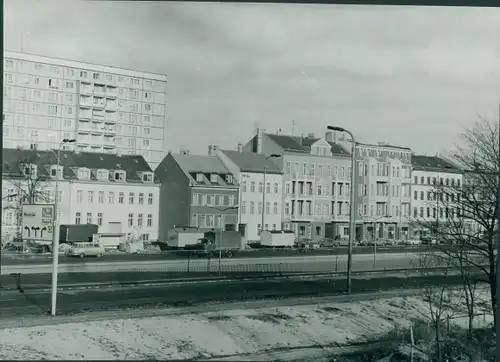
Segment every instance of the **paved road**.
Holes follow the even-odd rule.
[[[60,264],[59,273],[132,272],[182,272],[209,271],[216,272],[220,270],[230,272],[318,272],[345,271],[347,267],[347,255],[327,255],[325,256],[281,257],[253,258],[227,259],[220,260],[200,258],[188,260],[163,260],[116,262],[104,261],[100,263],[88,263],[82,260],[78,263]],[[413,253],[395,254],[377,254],[374,262],[374,255],[361,254],[353,257],[353,270],[394,269],[406,269],[413,268],[419,255]],[[37,264],[33,265],[20,264],[2,266],[1,274],[6,275],[15,273],[28,274],[43,274],[52,272],[52,264]]]
[[[340,247],[338,248],[327,248],[314,250],[310,250],[306,252],[293,250],[263,250],[241,251],[233,256],[234,259],[279,257],[286,257],[290,256],[297,257],[302,257],[305,255],[324,256],[329,255],[347,255],[347,247]],[[148,254],[114,254],[110,253],[101,258],[88,258],[84,260],[88,263],[98,263],[114,261],[132,261],[165,260],[186,260],[188,255],[172,253]],[[49,254],[23,254],[3,251],[1,261],[2,265],[25,264],[40,264],[51,263],[52,256]],[[382,247],[378,246],[377,253],[415,253],[437,249],[432,246],[404,246]],[[370,254],[374,253],[374,247],[356,247],[352,249],[354,255]],[[80,258],[68,257],[60,255],[60,263],[81,263]]]
[[[58,295],[58,315],[64,315],[73,314],[85,311],[107,310],[144,307],[174,307],[198,305],[205,302],[250,300],[295,297],[317,297],[340,294],[345,290],[345,280],[281,280],[279,281],[248,281],[178,285],[104,288],[89,290],[62,290]],[[0,319],[18,316],[37,315],[48,313],[50,306],[50,290],[39,290],[27,291],[23,294],[14,290],[2,290],[0,294]],[[352,292],[365,292],[398,288],[405,289],[419,287],[430,284],[459,283],[460,277],[445,279],[433,277],[421,278],[385,278],[365,280],[361,279],[353,279]]]

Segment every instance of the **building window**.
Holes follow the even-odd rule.
[[[82,203],[83,195],[83,190],[77,190],[76,195],[77,203]]]
[[[250,192],[255,192],[255,182],[251,182],[251,185]]]
[[[87,215],[87,224],[92,224],[92,213],[88,212]]]
[[[150,227],[152,226],[152,214],[148,214],[147,221],[147,226]]]
[[[88,191],[88,203],[93,203],[93,199],[94,193],[93,191]]]
[[[255,202],[251,201],[250,204],[250,214],[254,214],[255,212]]]
[[[273,210],[275,215],[279,214],[278,213],[278,203],[276,202],[274,202]]]
[[[133,215],[134,214],[130,213],[128,215],[128,225],[129,227],[133,226]]]
[[[75,218],[75,224],[81,224],[81,213],[79,212],[77,212]]]
[[[103,215],[102,213],[98,213],[97,220],[97,222],[98,226],[102,226],[102,221],[103,223],[102,217],[103,219]]]
[[[266,214],[269,215],[270,213],[270,202],[266,202],[265,209]]]
[[[134,194],[135,193],[131,192],[129,194],[129,204],[134,204]]]
[[[113,204],[114,202],[114,192],[109,192],[108,198],[108,202],[109,204]]]
[[[287,201],[287,203],[285,203],[285,207],[284,211],[285,215],[289,215],[290,213],[290,205]]]
[[[278,194],[279,192],[279,185],[280,184],[276,183],[274,185],[274,193]]]
[[[246,214],[246,202],[242,202],[241,205],[241,212],[242,214]]]
[[[261,193],[263,192],[263,182],[259,182],[259,185],[258,192]]]
[[[246,181],[242,181],[242,185],[241,183],[242,188],[242,192],[246,192],[247,190],[247,183]]]
[[[139,193],[138,203],[140,204],[144,204],[144,193]]]
[[[266,183],[266,193],[270,193],[271,192],[271,188],[270,183]]]
[[[142,227],[143,223],[143,214],[138,214],[137,223],[138,226],[141,227]]]
[[[151,205],[153,204],[153,193],[149,193],[148,198],[148,204]]]
[[[118,201],[119,204],[123,204],[124,202],[124,194],[123,192],[119,192],[119,196]]]
[[[100,203],[104,203],[104,191],[99,191],[98,196],[98,202]]]

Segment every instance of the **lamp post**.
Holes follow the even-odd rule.
[[[265,212],[265,207],[266,187],[266,186],[267,165],[264,165],[263,182],[263,187],[262,194],[263,192],[262,199],[262,207],[261,228],[261,235],[263,230],[264,232]],[[276,158],[283,157],[279,154],[272,154],[264,158],[267,160],[271,158]]]
[[[58,271],[59,247],[59,229],[58,204],[59,177],[60,171],[60,153],[62,146],[68,143],[73,143],[77,140],[73,139],[63,139],[59,144],[56,155],[57,161],[55,184],[54,206],[53,225],[53,244],[52,248],[53,260],[52,285],[51,306],[51,315],[54,316],[56,315],[57,287]]]
[[[343,132],[347,133],[351,138],[352,145],[351,160],[351,176],[350,199],[349,229],[348,257],[347,264],[347,293],[351,293],[352,275],[352,256],[353,250],[352,250],[355,237],[355,178],[356,142],[354,137],[352,133],[348,130],[342,127],[332,126],[328,126],[327,129],[334,131]]]

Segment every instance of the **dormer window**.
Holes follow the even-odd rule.
[[[114,180],[117,181],[125,181],[125,171],[115,171],[114,176]]]
[[[108,171],[106,170],[98,170],[96,175],[97,179],[103,181],[108,179]]]
[[[23,175],[27,177],[35,179],[37,176],[37,166],[32,164],[27,164],[29,165],[22,165],[21,168]]]
[[[142,181],[145,182],[152,182],[153,180],[153,174],[149,172],[144,172],[142,175]]]
[[[232,175],[226,175],[225,179],[226,183],[231,184],[233,183],[233,179]]]
[[[196,181],[198,182],[202,182],[204,178],[203,174],[202,173],[198,173],[197,175],[196,173]]]
[[[211,174],[210,176],[210,180],[212,183],[216,183],[218,180],[218,175],[216,174]]]
[[[62,166],[59,166],[59,172],[58,170],[58,166],[52,166],[50,170],[50,173],[51,177],[55,177],[57,176],[61,177],[62,175]],[[59,175],[56,174],[60,173],[59,174]]]
[[[78,172],[78,177],[81,179],[90,179],[90,170],[85,168],[80,168]]]

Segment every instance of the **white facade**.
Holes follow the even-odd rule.
[[[116,223],[120,223],[122,232],[147,240],[156,240],[158,235],[159,195],[159,184],[102,182],[98,181],[64,180],[59,182],[59,199],[58,208],[61,224],[80,224],[93,223],[98,224],[100,233],[112,232],[116,230]],[[2,240],[8,241],[14,237],[17,231],[16,214],[16,197],[11,198],[7,196],[15,194],[18,183],[5,179],[2,182],[3,211],[2,226]],[[55,181],[49,181],[39,185],[40,190],[46,192],[48,197],[40,203],[53,201]]]
[[[4,87],[3,91],[4,117],[4,147],[46,150],[55,148],[63,138],[76,139],[76,146],[80,151],[142,155],[154,170],[164,157],[164,136],[166,113],[166,76],[105,66],[39,56],[23,53],[4,51]]]
[[[457,218],[455,199],[458,193],[458,189],[463,183],[463,175],[459,173],[454,173],[443,171],[413,170],[412,174],[411,217],[415,224],[437,223],[441,223]],[[420,233],[424,226],[417,225],[413,227],[415,233]],[[440,197],[438,195],[440,188],[447,188],[445,194]],[[452,190],[457,190],[456,194]],[[454,194],[453,200],[451,194]]]
[[[262,222],[262,213],[264,210],[264,230],[281,230],[282,221],[283,183],[283,175],[279,174],[266,174],[266,181],[264,186],[264,174],[260,173],[240,172],[237,176],[240,184],[241,201],[240,208],[240,224],[246,224],[247,236],[247,240],[260,240],[260,233]],[[263,206],[263,187],[265,190],[265,203]]]

